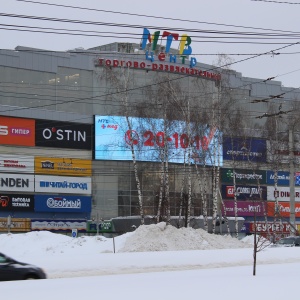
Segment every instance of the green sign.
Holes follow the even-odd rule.
[[[236,168],[234,173],[232,169],[226,168],[222,168],[221,171],[221,177],[222,183],[233,183],[233,177],[235,172],[235,175],[236,184],[253,184],[257,185],[258,183],[262,184],[266,184],[266,171],[259,170],[255,170],[237,169]]]
[[[98,223],[98,232],[101,233],[110,233],[114,231],[113,229],[113,225],[112,221],[102,221]],[[88,221],[87,224],[87,233],[97,233],[97,222],[92,221]]]

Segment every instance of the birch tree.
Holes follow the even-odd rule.
[[[138,195],[139,206],[141,221],[141,225],[145,224],[144,223],[144,215],[142,195],[140,180],[138,172],[137,160],[136,159],[135,145],[133,135],[132,137],[133,130],[130,118],[132,116],[132,112],[129,108],[129,100],[128,102],[130,88],[132,87],[133,83],[131,76],[131,72],[130,68],[126,68],[124,67],[114,70],[108,67],[104,67],[105,74],[107,79],[111,85],[115,88],[117,97],[118,96],[122,106],[123,114],[126,117],[127,131],[129,134],[128,143],[130,148],[136,184]]]

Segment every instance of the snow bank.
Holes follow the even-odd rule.
[[[218,249],[243,248],[249,248],[253,246],[248,241],[242,242],[230,236],[214,235],[208,233],[202,229],[184,228],[177,228],[171,225],[167,226],[165,222],[158,223],[160,224],[145,225],[138,227],[135,232],[126,239],[124,246],[119,252],[138,252],[161,251],[199,250]]]

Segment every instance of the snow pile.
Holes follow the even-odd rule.
[[[167,226],[165,222],[162,222],[158,224],[139,226],[133,234],[127,237],[124,247],[118,251],[121,252],[138,252],[161,251],[199,250],[220,249],[243,248],[248,248],[252,247],[248,241],[242,242],[230,236],[213,235],[208,233],[202,229],[184,228],[177,229],[173,226]]]
[[[179,229],[162,222],[158,224],[139,226],[135,231],[118,236],[113,239],[102,236],[83,236],[75,238],[66,235],[53,233],[46,231],[35,231],[26,233],[12,234],[0,234],[0,251],[14,257],[22,258],[26,258],[34,253],[38,256],[46,254],[49,257],[65,255],[97,255],[101,253],[126,252],[143,252],[166,251],[195,250],[222,249],[227,249],[248,248],[252,247],[250,241],[243,242],[230,236],[225,236],[209,234],[202,229],[184,228]]]

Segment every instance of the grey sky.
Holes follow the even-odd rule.
[[[187,22],[157,18],[140,17],[131,15],[58,7],[11,0],[1,0],[1,13],[82,20],[86,21],[119,23],[134,25],[141,25],[141,28],[123,28],[116,26],[91,25],[33,20],[1,16],[0,34],[1,40],[1,49],[14,49],[17,45],[53,50],[68,50],[78,47],[89,48],[117,41],[132,42],[139,42],[143,27],[156,26],[163,31],[165,27],[187,29],[183,31],[177,31],[180,35],[184,33],[197,36],[192,41],[193,56],[200,62],[211,64],[217,62],[217,55],[206,55],[222,53],[228,54],[236,62],[231,68],[242,73],[243,76],[265,79],[271,77],[275,77],[287,87],[300,87],[300,44],[292,45],[283,49],[278,49],[294,43],[300,42],[300,32],[297,39],[286,39],[289,34],[298,32],[300,5],[281,4],[277,3],[246,0],[191,0],[186,2],[154,0],[150,1],[120,0],[102,1],[98,0],[32,0],[47,3],[84,7],[87,8],[176,19],[182,19],[201,22]],[[108,32],[117,37],[91,37],[79,35],[64,35],[35,33],[23,31],[4,30],[4,25],[17,25],[56,28],[74,30],[88,30],[100,32]],[[250,39],[232,38],[220,39],[220,35],[213,34],[191,33],[188,29],[246,32],[251,32],[280,34],[277,39]],[[253,58],[257,54],[267,53],[272,51],[280,55],[263,55]],[[128,39],[118,38],[120,32],[127,33]],[[284,44],[255,44],[259,41]],[[239,43],[217,43],[217,41],[235,41]],[[172,46],[177,47],[179,42],[174,42]],[[251,54],[246,56],[232,54]],[[211,23],[225,24],[223,25],[215,25]],[[134,33],[138,39],[133,39]],[[252,28],[243,28],[238,26],[250,27]],[[243,62],[238,61],[251,58]],[[252,43],[240,43],[246,41]]]

